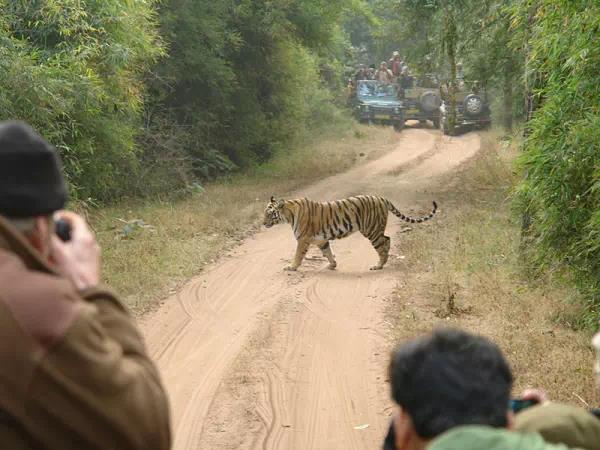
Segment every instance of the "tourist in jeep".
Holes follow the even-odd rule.
[[[388,69],[387,64],[386,62],[381,62],[380,66],[376,73],[375,74],[375,80],[376,80],[383,83],[391,83],[393,80],[393,73]]]
[[[359,67],[358,71],[355,73],[354,78],[354,86],[356,86],[358,82],[359,81],[363,80],[367,80],[369,79],[369,75],[366,66],[362,63]]]
[[[400,75],[398,82],[401,89],[403,90],[412,88],[414,84],[414,77],[411,76],[409,70],[408,66],[403,66]]]
[[[375,64],[371,64],[367,70],[368,81],[369,80],[375,80],[375,75],[377,71]]]
[[[394,77],[398,77],[400,74],[401,70],[403,66],[403,62],[400,55],[398,51],[394,51],[392,57],[389,62],[389,67]]]

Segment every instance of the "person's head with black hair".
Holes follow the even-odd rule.
[[[499,348],[488,339],[455,329],[440,329],[427,336],[410,341],[397,349],[392,356],[389,372],[393,399],[399,407],[393,422],[396,450],[425,449],[428,442],[439,435],[457,426],[470,425],[485,425],[495,427],[509,427],[513,416],[508,410],[509,401],[513,378],[508,364]]]

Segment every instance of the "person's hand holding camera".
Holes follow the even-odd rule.
[[[66,242],[62,241],[58,236],[53,234],[51,246],[51,258],[57,270],[72,281],[78,289],[82,290],[88,288],[96,286],[100,281],[100,248],[93,234],[82,217],[72,212],[66,211],[60,211],[55,214],[55,219],[64,221],[69,224],[70,228],[71,239]]]
[[[530,388],[524,390],[521,395],[522,400],[530,400],[536,403],[541,405],[549,403],[550,401],[545,391],[541,389],[536,389]]]

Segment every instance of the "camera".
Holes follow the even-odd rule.
[[[70,223],[63,219],[59,219],[55,221],[55,234],[64,242],[70,241],[71,237],[71,227]]]
[[[522,399],[511,399],[509,402],[509,409],[513,411],[515,414],[539,403],[537,402],[539,401],[532,399],[526,400]]]

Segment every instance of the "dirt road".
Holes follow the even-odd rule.
[[[254,235],[211,268],[189,282],[181,292],[166,301],[160,309],[143,319],[142,327],[153,356],[157,360],[172,401],[176,449],[371,449],[379,447],[386,428],[390,410],[385,373],[390,345],[385,334],[384,302],[397,284],[398,274],[391,267],[379,272],[368,271],[378,257],[369,242],[358,234],[332,244],[338,263],[338,271],[326,270],[327,262],[313,249],[297,274],[282,271],[293,255],[295,244],[290,227],[282,225]],[[298,193],[316,200],[329,200],[356,194],[385,194],[405,213],[417,214],[428,211],[432,200],[426,191],[440,175],[452,170],[479,150],[480,142],[477,133],[455,138],[442,137],[436,130],[405,129],[396,149],[380,158],[325,180]],[[401,244],[401,227],[406,226],[390,215],[387,234],[392,236],[392,259],[403,257],[394,254]],[[435,221],[421,226],[435,226]]]

